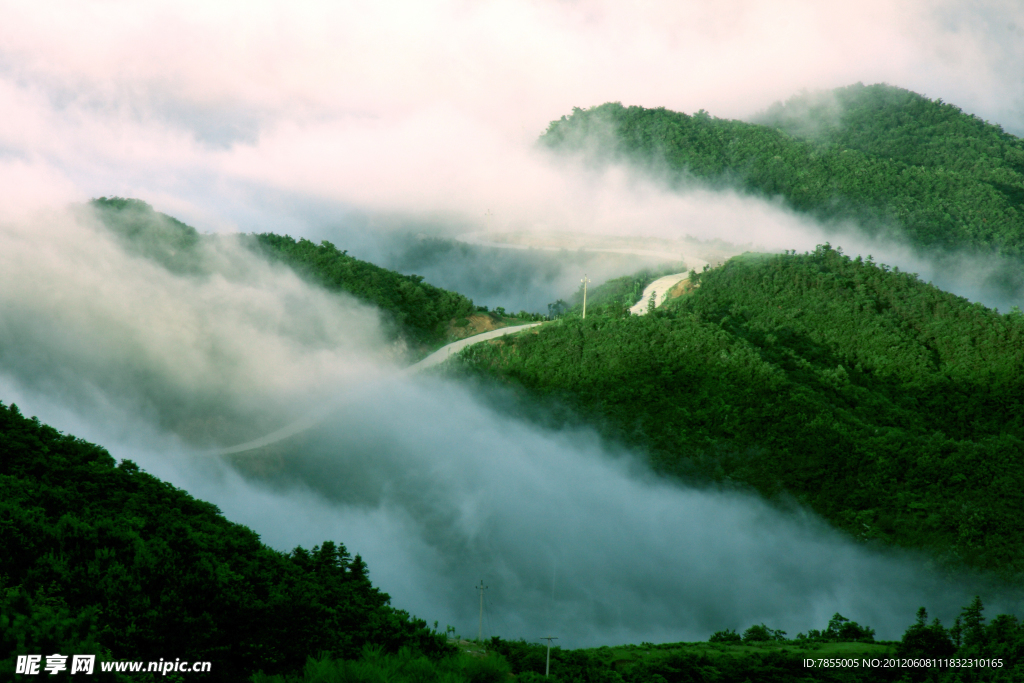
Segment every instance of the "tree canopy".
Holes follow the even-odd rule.
[[[0,670],[13,670],[16,654],[95,653],[102,659],[156,660],[170,656],[215,663],[217,680],[240,680],[257,671],[278,672],[298,670],[310,654],[323,652],[338,657],[356,658],[366,643],[374,643],[393,653],[405,645],[434,657],[447,651],[444,639],[426,628],[426,623],[390,606],[388,595],[372,586],[364,560],[334,541],[285,554],[265,546],[251,529],[224,519],[216,507],[150,475],[128,460],[116,464],[108,451],[21,415],[16,405],[0,406],[0,611]]]
[[[928,550],[948,566],[970,565],[1018,576],[1024,571],[1024,521],[1021,517],[1024,439],[1024,316],[1018,311],[1003,315],[921,282],[917,277],[821,245],[814,253],[740,256],[697,276],[697,288],[644,317],[589,313],[585,321],[571,315],[527,334],[469,347],[461,356],[463,371],[494,377],[525,389],[528,402],[543,397],[573,409],[614,439],[645,451],[660,470],[692,480],[753,488],[771,498],[791,495],[855,537]]]
[[[468,315],[476,309],[471,300],[457,293],[432,286],[417,275],[405,275],[356,258],[327,241],[318,245],[306,239],[296,239],[271,233],[239,236],[244,246],[267,258],[282,262],[313,283],[335,292],[344,292],[381,309],[393,337],[401,337],[419,351],[436,347],[445,341],[449,324]],[[204,262],[200,247],[204,240],[224,239],[229,236],[200,235],[197,230],[174,218],[158,212],[142,200],[104,197],[92,200],[89,205],[104,226],[112,232],[128,252],[156,261],[171,271],[183,275],[205,274],[209,266]]]
[[[770,108],[753,123],[715,118],[703,110],[691,115],[660,108],[653,109],[610,103],[572,113],[550,124],[540,143],[557,151],[597,153],[595,159],[626,160],[666,174],[675,184],[689,177],[763,196],[781,197],[789,207],[828,222],[855,220],[871,233],[905,240],[924,248],[968,248],[1015,257],[1024,257],[1024,141],[949,104],[891,86],[858,84],[826,93],[805,93]]]

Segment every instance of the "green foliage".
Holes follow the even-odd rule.
[[[709,638],[709,642],[734,643],[738,643],[742,641],[742,636],[733,629],[728,629],[716,632]]]
[[[749,681],[807,682],[812,681],[878,681],[897,680],[899,672],[864,669],[809,669],[802,664],[807,652],[796,652],[797,648],[786,641],[771,641],[745,644],[721,644],[683,643],[631,645],[613,648],[605,647],[583,650],[551,649],[551,680],[567,683],[647,683],[662,681],[673,683],[745,683]],[[543,681],[546,653],[546,646],[522,641],[505,641],[495,638],[491,644],[491,649],[505,654],[518,681]],[[881,656],[886,651],[875,651],[870,656]]]
[[[793,208],[825,221],[856,220],[873,233],[907,239],[915,245],[934,247],[969,246],[1017,257],[1024,256],[1024,141],[953,106],[892,86],[858,84],[822,95],[803,95],[770,109],[756,124],[714,118],[702,111],[693,115],[610,103],[586,110],[574,109],[573,114],[551,124],[541,140],[546,146],[565,151],[591,151],[595,147],[607,157],[627,160],[667,172],[675,182],[694,177],[764,196],[780,196]]]
[[[772,629],[763,624],[754,625],[745,630],[742,636],[742,642],[757,642],[784,641],[786,633],[780,630]]]
[[[1009,577],[1024,573],[1024,495],[1018,486],[1024,474],[1024,317],[1000,314],[922,283],[918,278],[823,246],[805,255],[745,255],[699,275],[700,287],[647,316],[566,318],[523,335],[469,348],[461,356],[465,371],[486,374],[524,387],[534,403],[539,395],[569,407],[616,440],[647,451],[657,469],[692,480],[753,488],[770,497],[792,496],[853,536],[928,550],[943,563],[999,570]]]
[[[929,658],[950,657],[957,651],[950,635],[937,618],[931,624],[927,623],[927,610],[922,606],[917,613],[917,622],[907,629],[897,647],[896,652],[897,656],[911,658]]]
[[[301,274],[332,291],[344,291],[378,307],[392,316],[399,329],[411,342],[430,347],[443,343],[449,321],[469,316],[475,309],[471,300],[459,294],[438,288],[423,282],[423,278],[416,275],[403,275],[355,258],[326,241],[317,246],[308,240],[266,233],[255,236],[264,253],[285,262]]]
[[[195,229],[168,215],[154,211],[150,205],[140,200],[115,197],[111,198],[102,197],[92,200],[88,205],[100,222],[116,236],[121,244],[129,253],[156,261],[169,270],[181,274],[194,274],[202,271],[201,256],[196,248],[202,238]]]
[[[872,642],[874,630],[835,614],[824,631],[811,631],[821,637],[814,641],[801,634],[794,640],[785,640],[784,633],[761,624],[747,629],[742,640],[735,630],[718,631],[707,643],[675,643],[630,645],[579,650],[551,649],[551,679],[569,683],[613,682],[620,683],[648,683],[652,681],[718,683],[745,683],[749,681],[770,681],[800,683],[815,681],[857,682],[862,681],[1019,681],[1024,673],[1024,628],[1014,616],[1000,615],[985,625],[980,600],[976,600],[962,612],[959,623],[970,623],[971,643],[956,645],[937,620],[928,627],[926,610],[919,610],[917,623],[911,626],[898,644]],[[504,654],[519,681],[543,681],[546,647],[540,644],[491,638],[490,649]],[[866,660],[891,660],[894,656],[911,659],[960,658],[1003,659],[1003,668],[961,670],[937,667],[873,667],[860,665]],[[809,668],[803,663],[806,658],[855,661],[859,666]]]
[[[861,626],[856,622],[849,620],[836,612],[829,623],[824,635],[826,639],[838,642],[853,642],[857,641],[870,642],[874,642],[874,630],[866,626]]]
[[[916,622],[904,634],[896,649],[897,656],[917,659],[952,658],[968,660],[1002,660],[1002,667],[987,667],[970,671],[934,667],[911,672],[910,681],[936,680],[941,681],[1024,681],[1024,626],[1016,616],[1001,614],[987,624],[983,615],[984,607],[980,598],[976,597],[969,606],[963,608],[952,629],[946,630],[937,618],[927,624],[927,612],[924,607],[919,609]]]
[[[0,576],[6,583],[0,596],[0,662],[6,662],[19,653],[90,652],[119,659],[157,660],[168,655],[212,662],[221,680],[236,680],[259,669],[274,672],[298,669],[310,651],[355,657],[366,643],[377,643],[392,652],[406,645],[433,656],[447,651],[443,636],[428,631],[425,623],[389,606],[389,597],[370,584],[364,561],[333,542],[285,554],[264,546],[249,528],[226,521],[217,508],[143,472],[129,460],[116,464],[105,450],[22,416],[15,405],[0,408]]]
[[[507,662],[499,655],[493,653],[485,657],[462,655],[430,659],[408,648],[402,648],[396,653],[388,653],[378,646],[366,646],[359,659],[346,660],[332,659],[327,655],[321,655],[320,659],[308,658],[301,675],[269,675],[259,672],[251,678],[253,683],[502,683],[508,679],[510,668]]]
[[[331,291],[345,292],[381,309],[389,319],[391,335],[403,337],[417,347],[432,348],[445,341],[448,324],[453,320],[464,318],[476,310],[472,301],[459,294],[431,286],[415,275],[403,275],[355,258],[326,241],[317,246],[307,240],[267,233],[245,237],[242,242],[265,256],[285,263],[301,275]],[[202,248],[203,240],[226,239],[218,236],[202,236],[194,228],[155,210],[140,199],[104,198],[91,200],[89,208],[105,227],[110,230],[129,253],[155,261],[174,273],[185,275],[208,274],[212,265],[207,263]]]
[[[597,310],[599,307],[618,304],[627,308],[639,302],[646,287],[660,276],[677,272],[678,264],[669,267],[647,268],[633,274],[609,280],[597,286],[588,289],[588,310]],[[582,286],[574,297],[574,303],[578,309],[582,304]]]
[[[40,588],[34,597],[21,587],[7,589],[0,593],[0,672],[14,671],[18,655],[64,654],[96,655],[95,669],[98,680],[115,681],[128,681],[127,677],[115,673],[99,674],[100,662],[112,660],[111,655],[100,645],[97,632],[98,609],[94,607],[72,612],[59,596],[54,597],[47,594],[46,588]],[[70,674],[66,671],[53,680],[70,680]]]
[[[806,634],[798,634],[797,640],[815,642],[874,642],[874,629],[866,626],[861,626],[856,622],[850,620],[835,612],[824,631],[820,631],[813,629]]]

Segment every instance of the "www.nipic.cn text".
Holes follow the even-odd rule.
[[[54,654],[50,655],[21,655],[17,656],[15,673],[24,675],[55,674],[66,671],[70,674],[92,675],[96,669],[96,655],[71,655]],[[172,661],[162,659],[158,661],[99,661],[99,671],[104,672],[138,673],[145,672],[159,673],[163,675],[174,672],[183,673],[205,673],[211,671],[211,662],[193,662],[176,660]]]

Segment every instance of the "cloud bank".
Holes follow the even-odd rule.
[[[375,579],[404,607],[472,634],[475,583],[484,578],[505,637],[560,628],[567,644],[704,638],[712,631],[762,621],[791,632],[821,627],[835,610],[895,637],[921,603],[946,619],[966,598],[905,558],[880,557],[850,545],[810,520],[781,514],[740,495],[678,489],[657,481],[587,433],[540,431],[484,408],[470,391],[439,382],[399,382],[382,345],[376,314],[352,301],[324,295],[225,240],[208,248],[206,275],[176,276],[124,252],[89,220],[59,208],[94,196],[136,196],[208,233],[274,230],[381,253],[381,233],[424,223],[482,229],[485,210],[503,227],[554,229],[614,235],[719,238],[771,249],[809,249],[829,235],[770,202],[702,190],[676,196],[618,169],[596,174],[551,161],[532,147],[549,120],[607,100],[743,119],[799,90],[884,81],[952,102],[1017,134],[1024,133],[1024,9],[1016,2],[821,3],[808,1],[638,2],[441,1],[375,3],[3,3],[0,31],[0,298],[0,386],[4,397],[57,426],[99,442],[221,507],[280,549],[336,538],[367,557]],[[197,459],[198,445],[268,432],[330,397],[341,400],[335,423],[266,455],[260,466]],[[842,246],[906,267],[899,246],[862,243],[854,227]]]
[[[71,3],[37,7],[9,5],[0,32],[0,84],[7,124],[0,136],[2,158],[43,165],[70,183],[82,197],[106,195],[140,196],[184,220],[218,230],[288,221],[298,203],[326,202],[328,223],[346,208],[369,212],[454,215],[475,221],[489,208],[513,221],[557,222],[581,230],[589,218],[575,210],[599,197],[538,158],[529,147],[549,121],[578,107],[613,101],[743,118],[804,88],[829,88],[856,82],[891,82],[953,103],[1023,134],[1024,9],[1012,2],[823,3],[804,1],[737,0],[729,3],[486,1],[441,0],[432,2],[336,3],[289,5],[270,3],[135,3]],[[662,229],[653,216],[645,229]]]
[[[746,494],[686,488],[658,479],[631,455],[608,447],[586,428],[542,428],[497,410],[472,389],[436,378],[404,376],[382,347],[378,315],[346,297],[331,296],[262,261],[232,239],[210,239],[203,272],[174,274],[125,251],[83,211],[44,214],[2,226],[0,260],[0,392],[27,413],[97,443],[223,509],[230,519],[252,526],[272,546],[285,550],[334,538],[367,558],[375,580],[401,608],[472,634],[476,604],[472,586],[482,579],[489,587],[489,633],[516,638],[556,629],[565,646],[703,639],[717,630],[764,622],[792,633],[822,627],[835,611],[876,628],[883,637],[897,637],[921,604],[947,619],[982,586],[977,580],[949,583],[908,555],[885,554],[852,544],[807,513],[779,511]],[[223,459],[203,455],[203,445],[264,432],[331,402],[334,408],[318,427],[254,453]]]

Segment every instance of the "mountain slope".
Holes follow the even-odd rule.
[[[1021,517],[1024,443],[1024,317],[1018,311],[1004,316],[920,282],[915,276],[847,257],[825,245],[807,255],[745,255],[700,275],[698,288],[646,317],[590,316],[584,321],[572,316],[540,328],[538,333],[476,346],[462,354],[466,369],[522,386],[530,397],[548,396],[577,410],[615,439],[647,450],[659,468],[688,478],[750,486],[771,497],[791,495],[854,536],[928,550],[951,566],[965,564],[1019,575],[1024,569],[1024,521]]]
[[[454,319],[463,318],[475,310],[473,302],[460,294],[432,286],[416,275],[404,275],[355,258],[326,241],[318,245],[306,240],[266,233],[242,237],[243,244],[268,258],[285,263],[303,277],[329,290],[345,292],[381,309],[393,325],[393,333],[403,337],[415,347],[432,348],[444,342],[449,323]],[[157,261],[173,272],[181,274],[201,274],[207,267],[198,248],[202,240],[221,239],[225,237],[200,235],[195,229],[167,215],[157,212],[141,200],[103,197],[92,201],[89,205],[103,224],[114,233],[129,252]]]
[[[224,519],[217,508],[147,474],[129,461],[116,462],[105,450],[21,415],[16,406],[0,406],[0,578],[0,670],[12,667],[15,654],[94,653],[106,658],[156,661],[168,657],[213,662],[215,680],[242,680],[258,670],[277,672],[300,669],[307,656],[324,650],[341,657],[356,657],[365,643],[376,643],[393,652],[407,644],[433,654],[445,651],[444,638],[428,631],[423,622],[389,606],[389,597],[371,585],[364,561],[334,542],[285,554],[264,546],[252,530]]]
[[[317,246],[307,240],[265,233],[255,236],[260,247],[265,253],[286,263],[299,273],[332,291],[344,291],[378,307],[392,316],[399,327],[413,344],[429,347],[437,346],[445,341],[447,327],[452,320],[466,317],[476,310],[471,300],[460,294],[429,285],[419,275],[403,275],[355,258],[326,241]]]
[[[1017,257],[1024,256],[1024,141],[944,103],[886,85],[863,86],[859,84],[827,93],[801,96],[769,109],[755,124],[714,118],[702,110],[694,115],[611,103],[585,110],[575,109],[572,115],[551,123],[540,143],[559,151],[591,154],[591,158],[625,160],[667,173],[674,183],[693,177],[763,196],[783,198],[790,207],[825,221],[855,220],[871,233],[905,240],[923,248],[967,248]]]

